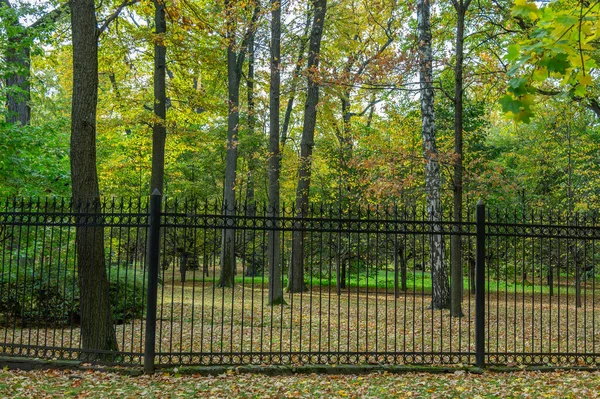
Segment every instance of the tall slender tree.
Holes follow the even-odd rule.
[[[256,33],[253,29],[249,36],[247,53],[248,55],[248,60],[246,82],[247,100],[247,133],[248,143],[246,196],[245,203],[245,215],[249,218],[254,218],[256,215],[256,201],[255,192],[258,164],[256,156],[258,149],[256,133],[256,124],[257,120],[256,111],[255,86],[255,67]],[[246,276],[256,276],[258,272],[259,264],[256,260],[256,257],[252,250],[245,272]],[[251,243],[253,243],[256,237],[256,232],[250,229],[245,235],[246,243],[245,248],[252,248]]]
[[[441,229],[440,223],[442,215],[440,194],[441,180],[440,175],[439,156],[436,141],[434,114],[433,65],[431,26],[430,20],[431,10],[430,0],[417,0],[418,38],[421,113],[422,123],[422,135],[425,165],[426,206],[429,220],[432,224],[433,234],[430,235],[430,255],[432,282],[432,309],[439,309],[450,308],[450,291],[447,268],[444,257],[444,243],[443,236],[438,233]]]
[[[308,36],[311,25],[312,8],[307,7],[306,16],[306,21],[303,33],[299,44],[295,67],[292,73],[289,92],[283,124],[281,130],[281,146],[285,145],[288,137],[288,133],[297,90],[299,78],[304,64],[303,60],[306,46],[308,42]]]
[[[455,157],[454,162],[453,195],[453,214],[456,231],[463,220],[463,141],[463,75],[464,53],[465,16],[472,0],[451,0],[457,16],[456,35],[454,77],[454,147]],[[451,238],[451,315],[455,317],[462,317],[463,274],[462,269],[462,246],[460,234],[455,234]]]
[[[239,137],[239,109],[240,85],[243,67],[249,41],[259,15],[260,7],[258,1],[253,4],[252,18],[243,36],[241,46],[237,39],[236,9],[237,2],[233,0],[225,0],[225,17],[227,48],[228,101],[228,127],[224,190],[223,197],[223,213],[225,217],[234,217],[236,209],[235,187],[237,167],[237,160]],[[219,287],[232,287],[235,273],[235,229],[223,229],[221,247],[221,265]]]
[[[281,36],[281,4],[279,0],[271,0],[271,32],[270,77],[269,107],[270,111],[269,142],[269,215],[275,222],[279,216],[280,196],[280,150],[279,141],[280,119],[279,111],[280,105],[280,85],[281,81],[280,70]],[[269,304],[276,305],[284,302],[281,277],[280,232],[274,229],[269,231],[268,240],[268,248],[269,285],[268,300]]]
[[[318,69],[324,23],[327,7],[327,0],[313,0],[314,14],[310,37],[307,76],[307,93],[304,112],[304,119],[301,143],[301,151],[299,163],[298,180],[296,194],[296,218],[301,219],[307,217],[312,161],[312,152],[314,145],[314,135],[319,97]],[[303,261],[304,257],[304,232],[300,230],[294,230],[292,240],[292,251],[287,288],[289,292],[301,292],[305,290]]]
[[[167,97],[166,92],[166,48],[164,42],[164,36],[166,32],[166,26],[165,5],[164,0],[154,0],[155,13],[154,20],[155,25],[153,89],[154,95],[154,107],[153,107],[155,119],[153,123],[152,146],[152,167],[150,192],[157,190],[164,195],[165,148],[167,131],[166,126]]]

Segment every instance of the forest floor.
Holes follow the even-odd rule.
[[[295,294],[285,293],[285,305],[270,307],[265,284],[237,284],[234,289],[217,287],[214,283],[190,281],[184,285],[166,283],[160,286],[157,328],[157,361],[162,364],[337,364],[341,363],[360,364],[470,364],[474,362],[475,326],[475,304],[473,296],[465,295],[463,303],[464,318],[451,317],[449,310],[430,310],[431,295],[417,291],[398,293],[349,288],[337,295],[334,287],[313,287],[307,292]],[[510,356],[511,353],[536,354],[571,354],[572,365],[596,364],[596,359],[585,354],[600,354],[600,305],[595,290],[586,290],[582,296],[582,307],[576,307],[574,294],[558,294],[552,297],[544,293],[511,290],[486,294],[486,331],[488,342],[486,349],[492,362],[509,364],[532,363],[564,366],[565,360],[550,356],[531,358]],[[79,326],[66,326],[37,329],[31,325],[23,327],[17,326],[0,328],[0,342],[14,344],[23,349],[33,346],[42,351],[46,347],[58,348],[54,354],[42,356],[76,358],[77,352],[60,354],[60,348],[79,348]],[[133,354],[133,358],[125,361],[139,362],[143,349],[144,321],[138,319],[116,326],[120,351]],[[24,356],[41,355],[16,348],[10,355]]]
[[[600,372],[578,372],[572,371],[550,372],[529,372],[469,374],[463,371],[447,374],[410,373],[402,374],[377,373],[362,375],[329,375],[303,374],[287,376],[268,376],[261,374],[242,374],[230,373],[212,377],[196,375],[158,374],[151,376],[129,376],[101,371],[59,371],[55,370],[37,371],[16,371],[0,370],[0,398],[61,398],[65,397],[84,398],[188,398],[192,397],[213,398],[537,398],[600,398]]]

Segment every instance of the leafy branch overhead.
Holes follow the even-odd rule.
[[[600,117],[600,111],[597,106],[597,100],[600,95],[596,70],[599,56],[597,45],[600,38],[600,1],[579,1],[574,6],[573,1],[559,0],[540,6],[536,2],[525,0],[516,0],[511,12],[512,17],[528,28],[526,36],[507,47],[505,58],[509,63],[507,93],[499,100],[504,112],[514,120],[529,123],[535,112],[534,104],[538,95],[560,95],[571,100],[581,102],[592,110]]]

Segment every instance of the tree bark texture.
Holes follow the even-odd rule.
[[[436,223],[441,221],[442,212],[441,207],[440,188],[441,184],[438,152],[436,144],[434,117],[434,95],[432,78],[433,72],[433,60],[431,42],[430,9],[430,0],[417,0],[418,35],[419,45],[419,66],[421,101],[422,127],[422,134],[425,164],[425,180],[427,211],[433,234],[430,235],[430,254],[432,285],[432,309],[439,309],[450,308],[450,291],[447,268],[444,259],[444,243],[443,236],[435,233],[441,230],[441,225]]]
[[[9,123],[20,123],[27,126],[30,122],[30,109],[29,105],[30,95],[30,72],[31,64],[30,47],[27,28],[21,25],[15,12],[12,8],[9,3],[1,2],[0,7],[6,7],[7,25],[10,25],[12,33],[8,35],[6,49],[5,59],[8,72],[5,78],[6,96],[6,121]]]
[[[98,95],[98,56],[97,25],[94,0],[72,0],[71,5],[72,37],[73,49],[73,80],[71,142],[71,167],[73,204],[76,212],[100,214],[99,188],[96,167],[96,111]],[[89,226],[83,223],[85,218],[80,217],[76,229],[76,240],[78,279],[80,292],[81,326],[82,358],[94,359],[100,356],[86,351],[118,349],[109,300],[109,293],[104,254],[104,232],[102,227]]]
[[[225,184],[224,189],[223,213],[225,217],[233,217],[235,214],[235,187],[237,163],[237,156],[239,139],[238,136],[239,114],[239,88],[240,78],[237,69],[237,58],[234,47],[235,43],[231,36],[227,51],[228,83],[228,131],[226,157]],[[235,266],[235,229],[223,229],[222,234],[221,263],[221,267],[219,287],[232,287],[234,278]]]
[[[301,153],[299,162],[298,181],[296,196],[296,217],[300,219],[307,217],[312,161],[312,152],[314,144],[314,135],[319,97],[319,86],[317,78],[322,35],[327,4],[327,0],[314,0],[314,15],[310,38],[308,60],[308,77],[307,94],[304,113],[304,119],[301,143]],[[287,288],[289,292],[301,292],[305,290],[303,261],[304,257],[304,232],[300,230],[294,230],[292,237],[292,251]]]
[[[255,183],[255,174],[258,168],[257,161],[255,157],[257,149],[255,134],[256,123],[254,82],[255,76],[255,59],[254,55],[255,47],[255,34],[253,30],[249,36],[247,54],[248,52],[248,66],[246,83],[247,95],[248,119],[248,132],[249,144],[247,160],[247,165],[248,169],[247,174],[246,194],[245,207],[245,215],[249,218],[256,217]],[[247,263],[245,275],[250,277],[258,274],[260,268],[258,264],[261,262],[255,262],[256,254],[247,252],[246,256],[252,260]],[[244,251],[251,250],[256,234],[255,230],[251,229],[247,231],[243,231],[245,240]]]
[[[152,165],[150,193],[157,189],[163,195],[164,181],[166,130],[166,50],[163,41],[166,30],[165,6],[163,0],[154,0],[155,12],[155,26],[154,59],[154,114],[155,120],[153,124],[152,145]]]
[[[29,103],[30,99],[30,68],[31,62],[30,49],[26,42],[25,34],[9,38],[8,43],[6,63],[13,69],[10,73],[5,82],[7,89],[7,122],[12,123],[19,123],[24,126],[29,124],[31,119],[31,115]]]
[[[278,224],[280,196],[280,151],[279,140],[280,118],[279,112],[280,104],[280,85],[281,81],[280,70],[281,35],[281,6],[279,0],[271,0],[271,53],[270,76],[270,102],[269,107],[270,111],[269,140],[269,203],[268,216],[273,219],[273,224]],[[268,257],[269,279],[268,302],[271,306],[284,303],[281,274],[280,230],[270,230],[268,234],[268,241],[267,245]]]
[[[471,1],[453,0],[453,4],[457,14],[456,40],[455,80],[454,107],[454,150],[455,154],[453,184],[453,215],[455,224],[454,228],[457,233],[463,220],[463,211],[462,206],[463,198],[463,86],[464,41],[465,19],[466,10]],[[462,267],[462,238],[459,234],[451,235],[451,315],[455,317],[462,317],[463,276]]]
[[[223,214],[229,224],[233,223],[233,219],[227,219],[235,216],[236,211],[235,190],[239,137],[239,110],[240,84],[243,65],[248,45],[260,10],[259,3],[255,3],[251,23],[244,36],[239,54],[236,51],[236,32],[233,13],[235,12],[235,4],[228,0],[225,4],[228,47],[227,48],[228,94],[228,128],[225,176],[223,199]],[[233,287],[236,264],[235,251],[235,229],[223,229],[222,233],[220,261],[221,265],[219,287]]]
[[[6,100],[7,122],[12,123],[30,124],[31,114],[29,103],[31,95],[30,79],[31,71],[31,37],[37,29],[45,25],[55,22],[68,11],[70,3],[65,3],[45,14],[29,26],[23,26],[19,21],[16,13],[8,0],[0,0],[0,6],[8,9],[7,25],[11,25],[12,33],[8,36],[5,57],[9,72],[5,79],[5,84],[7,89]]]

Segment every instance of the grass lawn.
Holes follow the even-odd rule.
[[[154,376],[131,377],[118,374],[95,371],[14,371],[0,370],[0,398],[60,398],[64,397],[87,398],[187,398],[191,397],[214,398],[579,398],[600,398],[600,372],[530,372],[470,374],[461,371],[450,374],[435,374],[419,373],[397,374],[378,373],[362,375],[300,375],[270,377],[258,374],[226,374],[214,377],[205,377],[196,375],[158,374]]]
[[[550,294],[551,289],[541,277],[535,276],[532,281],[523,282],[519,275],[519,278],[497,278],[491,277],[486,280],[486,291],[491,293],[506,292],[512,292],[528,294]],[[351,274],[346,283],[348,288],[375,289],[394,291],[394,272],[389,270],[380,270],[367,274],[363,272],[356,274]],[[407,290],[426,293],[431,293],[432,287],[431,272],[408,271],[406,281]],[[562,274],[555,276],[553,294],[575,294],[574,277]],[[305,279],[306,285],[313,288],[324,287],[322,288],[336,287],[335,277],[331,279],[314,277]],[[250,285],[255,284],[268,284],[269,276],[250,277],[237,274],[234,278],[236,284]],[[199,282],[218,282],[218,276],[204,277],[200,271],[195,273],[187,271],[187,279]],[[588,291],[600,286],[598,279],[589,279],[582,282],[582,291]],[[466,276],[463,281],[465,292],[469,293],[470,281]],[[179,275],[167,275],[165,281],[179,281]],[[287,287],[287,277],[282,275],[282,285]]]

